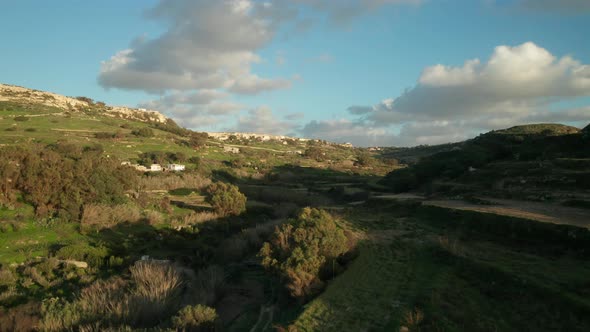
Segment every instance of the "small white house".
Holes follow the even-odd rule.
[[[172,171],[184,171],[185,169],[185,165],[179,164],[170,164],[167,166],[167,170]]]
[[[162,166],[159,164],[152,164],[148,169],[148,171],[155,172],[159,172],[163,170]]]

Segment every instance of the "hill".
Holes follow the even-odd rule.
[[[584,135],[586,129],[582,130],[573,127],[555,124],[539,124],[535,125],[519,126],[487,133],[458,145],[453,151],[439,152],[426,157],[408,168],[390,173],[382,182],[395,191],[426,190],[431,194],[460,195],[486,195],[491,197],[562,201],[573,199],[585,199],[590,197],[590,155]]]
[[[587,143],[580,134],[559,126],[513,130],[511,134],[490,133],[459,144],[401,149],[368,150],[319,141],[243,133],[204,134],[191,131],[143,110],[129,109],[126,117],[108,111],[114,109],[86,97],[70,98],[11,86],[0,99],[0,331],[67,331],[223,330],[232,331],[517,331],[590,330],[589,248],[590,236],[584,213],[571,216],[544,203],[522,205],[501,199],[510,215],[489,213],[488,201],[472,196],[471,204],[450,204],[443,198],[489,191],[485,184],[504,179],[503,186],[492,187],[498,195],[520,190],[521,178],[548,181],[543,190],[555,186],[578,196],[587,188],[579,182],[559,182],[563,179],[584,179],[587,174]],[[174,163],[186,165],[183,171],[145,172],[127,166],[128,162],[144,165]],[[391,195],[388,191],[406,179],[408,188],[425,191],[441,199],[426,200],[420,195]],[[555,216],[537,222],[533,217],[551,210]],[[413,161],[407,168],[387,158]],[[569,205],[583,205],[586,201],[569,199]]]

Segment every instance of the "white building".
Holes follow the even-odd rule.
[[[167,165],[167,170],[172,171],[184,171],[185,169],[185,165],[179,164],[171,164]]]
[[[163,170],[162,166],[159,164],[152,164],[148,169],[148,171],[154,172],[158,172]]]

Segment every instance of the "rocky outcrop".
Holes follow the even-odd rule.
[[[64,111],[73,112],[78,112],[90,109],[99,112],[106,116],[113,117],[122,118],[136,121],[164,123],[167,121],[167,117],[156,111],[118,106],[108,106],[101,103],[92,103],[92,100],[87,98],[74,98],[52,93],[12,85],[0,84],[0,101],[9,101],[27,104],[40,104],[51,107],[54,107]]]

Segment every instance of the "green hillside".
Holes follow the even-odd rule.
[[[514,127],[485,134],[466,142],[430,147],[370,149],[352,148],[322,141],[291,138],[264,139],[233,134],[223,139],[185,129],[155,112],[108,106],[85,97],[69,98],[40,91],[11,87],[0,94],[0,331],[524,331],[586,331],[590,329],[589,250],[590,232],[583,222],[589,214],[590,160],[586,130],[550,124]],[[177,163],[187,165],[183,172],[142,172],[121,163],[126,161],[143,165]],[[519,203],[543,199],[544,210]],[[514,199],[497,208],[487,199]],[[411,195],[395,195],[390,192],[412,191]],[[468,200],[471,205],[456,207],[459,201]]]
[[[382,182],[393,190],[399,192],[411,190],[426,190],[434,194],[466,195],[475,194],[507,198],[546,199],[584,198],[590,192],[590,151],[583,131],[573,127],[558,125],[541,124],[513,127],[508,129],[489,132],[467,141],[463,144],[448,151],[433,154],[422,159],[411,167],[390,173]]]

